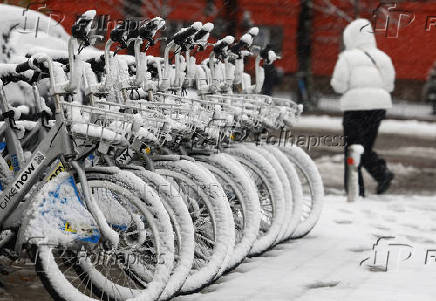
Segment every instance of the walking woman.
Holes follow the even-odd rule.
[[[358,170],[359,180],[359,194],[364,197],[364,183],[361,170],[363,166],[378,183],[377,193],[382,194],[389,188],[394,177],[393,173],[387,168],[385,160],[380,157],[374,152],[373,148],[381,121],[385,118],[386,110],[392,106],[391,93],[394,88],[395,71],[389,56],[377,48],[374,33],[370,22],[365,19],[358,19],[346,26],[343,34],[345,49],[339,56],[331,81],[331,85],[336,92],[343,94],[340,103],[342,112],[344,110],[343,123],[345,142],[345,171],[344,180],[345,190],[347,190],[347,173],[348,169],[347,160],[348,147],[354,144],[359,144],[363,146],[364,150]]]

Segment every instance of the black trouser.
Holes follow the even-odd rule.
[[[347,180],[348,166],[346,160],[348,152],[348,147],[354,144],[361,144],[364,148],[364,154],[362,155],[360,164],[358,168],[359,194],[363,196],[364,194],[364,183],[361,170],[363,166],[373,178],[378,182],[383,181],[386,175],[387,169],[385,160],[381,158],[373,151],[373,147],[378,134],[378,131],[381,121],[385,118],[386,112],[385,110],[369,110],[367,111],[344,111],[343,124],[345,140],[344,159],[345,172],[344,173],[344,181],[345,191],[347,191]]]

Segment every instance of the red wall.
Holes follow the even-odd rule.
[[[427,17],[436,15],[436,3],[407,2],[398,4],[396,9],[408,11],[416,17],[410,25],[405,26],[406,20],[404,21],[397,38],[385,37],[385,32],[377,31],[376,34],[379,47],[392,57],[397,73],[397,78],[408,79],[425,79],[428,71],[436,57],[436,16],[434,19],[434,25],[430,31],[426,31],[426,25]],[[283,30],[282,59],[277,64],[283,68],[285,72],[295,72],[297,67],[296,56],[296,31],[299,8],[299,0],[238,0],[237,16],[241,20],[242,12],[247,10],[251,12],[251,17],[255,24],[282,26]],[[313,53],[312,63],[314,75],[331,75],[341,46],[342,32],[347,22],[343,19],[314,10]],[[88,9],[96,9],[99,15],[108,14],[113,20],[122,18],[121,14],[122,10],[121,0],[106,1],[102,0],[91,1],[75,0],[47,0],[47,7],[51,9],[65,12],[64,25],[68,32],[77,15]],[[181,21],[214,21],[212,17],[205,17],[204,12],[206,5],[206,0],[192,0],[188,1],[176,0],[169,0],[168,5],[173,9],[167,19]],[[361,16],[369,18],[372,11],[376,9],[380,1],[370,0],[359,0],[366,6],[361,12]],[[351,16],[353,8],[344,0],[330,0]],[[224,12],[223,0],[215,0],[218,13],[215,17],[222,17]],[[324,1],[320,0],[314,0],[315,4],[323,5]],[[388,34],[392,36],[392,27]]]
[[[295,72],[297,67],[296,56],[296,37],[298,0],[278,0],[274,1],[262,0],[240,0],[239,3],[241,10],[247,10],[251,12],[251,17],[255,24],[264,25],[278,25],[283,27],[282,59],[276,62],[277,65],[282,67],[287,72]]]
[[[392,20],[398,20],[399,12],[392,12],[391,15],[390,27],[384,32],[384,21],[381,17],[377,22],[373,19],[378,46],[382,50],[386,52],[392,58],[397,74],[397,78],[406,79],[425,79],[428,71],[436,59],[436,17],[434,21],[435,26],[432,27],[430,31],[426,31],[426,22],[428,16],[436,16],[436,9],[436,3],[399,3],[396,9],[400,11],[404,11],[405,16],[403,18],[398,31]],[[316,13],[314,29],[321,29],[315,32],[315,40],[313,52],[313,70],[315,74],[322,75],[329,75],[332,73],[337,56],[341,46],[341,40],[335,39],[341,34],[346,22],[342,19],[335,17],[329,17],[324,14]],[[369,3],[368,10],[362,13],[362,17],[370,18],[374,9],[375,11],[379,3]],[[410,20],[406,15],[414,16],[414,20],[409,24]],[[322,30],[328,24],[332,26],[328,29]]]
[[[116,22],[116,20],[121,20],[123,17],[119,8],[118,0],[105,1],[103,0],[86,1],[80,0],[45,0],[43,1],[32,1],[29,8],[43,12],[44,12],[48,15],[53,14],[55,19],[58,21],[60,13],[62,11],[62,24],[67,31],[71,33],[71,28],[77,17],[87,10],[95,9],[98,15],[110,15],[112,19]]]
[[[430,16],[436,16],[436,8],[436,3],[405,3],[398,6],[403,9],[409,10],[415,14],[415,19],[410,25],[399,29],[398,38],[387,38],[383,36],[378,39],[380,48],[387,52],[392,58],[397,71],[398,78],[417,79],[424,79],[433,63],[436,59],[436,26],[432,27],[431,31],[426,31],[426,19]],[[436,17],[433,22],[436,24]]]

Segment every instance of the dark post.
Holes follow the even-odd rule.
[[[312,0],[300,0],[300,12],[298,17],[297,34],[297,56],[298,70],[296,75],[297,83],[297,102],[304,104],[306,109],[312,109],[314,106],[312,87],[311,59],[312,27],[313,16],[312,7]]]
[[[224,0],[224,11],[225,17],[227,24],[226,24],[227,29],[225,32],[230,35],[235,36],[237,32],[238,18],[238,5],[237,0]]]
[[[354,16],[355,20],[356,19],[359,17],[360,13],[359,0],[353,0]]]

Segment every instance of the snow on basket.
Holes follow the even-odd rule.
[[[125,144],[127,139],[130,137],[134,120],[134,115],[95,107],[86,106],[76,103],[60,102],[65,114],[64,114],[67,122],[71,127],[71,132],[74,138],[98,141],[111,144]]]

